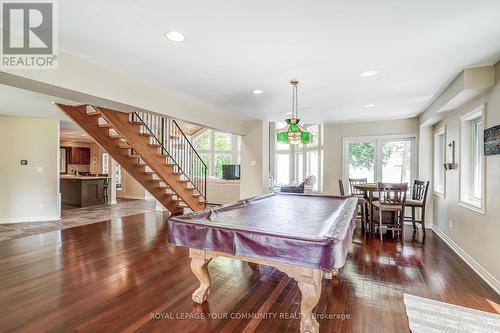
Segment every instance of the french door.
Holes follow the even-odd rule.
[[[405,182],[410,185],[416,176],[416,156],[415,137],[403,136],[381,136],[377,137],[352,137],[344,139],[344,148],[343,179],[347,182],[349,178],[367,178],[367,182],[375,182],[379,181],[397,183]]]

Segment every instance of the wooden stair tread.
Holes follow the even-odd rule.
[[[141,121],[131,120],[130,114],[113,110],[106,108],[89,105],[74,106],[57,104],[57,106],[85,130],[128,172],[173,214],[182,213],[184,208],[189,208],[193,210],[204,209],[203,197],[188,179],[184,179],[183,172],[179,170],[169,154],[163,149],[161,144],[155,139],[148,139],[155,136],[145,130]],[[178,133],[172,133],[170,140],[177,142]],[[174,143],[174,149],[178,144]],[[128,149],[124,153],[122,149]],[[137,160],[129,160],[133,157]],[[149,138],[145,140],[140,137]]]

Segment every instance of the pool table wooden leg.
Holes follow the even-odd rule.
[[[200,304],[207,300],[210,291],[211,281],[208,269],[208,264],[211,259],[206,259],[205,255],[205,251],[192,249],[190,250],[191,264],[191,269],[200,282],[200,285],[196,291],[192,295],[192,300],[195,302]]]
[[[324,275],[325,279],[330,280],[335,276],[338,276],[338,269],[333,269],[335,270],[326,270],[324,271]]]
[[[301,269],[302,273],[298,276],[294,276],[298,283],[298,286],[301,292],[301,299],[300,316],[301,314],[300,329],[300,333],[319,333],[319,324],[313,315],[312,311],[317,304],[320,298],[322,286],[321,283],[322,271],[313,269]]]

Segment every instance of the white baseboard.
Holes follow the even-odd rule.
[[[433,225],[432,229],[452,250],[471,268],[493,289],[496,293],[500,295],[500,282],[477,262],[440,229]]]
[[[36,216],[34,217],[26,217],[6,218],[0,218],[0,224],[18,223],[29,222],[44,222],[61,220],[59,216]]]

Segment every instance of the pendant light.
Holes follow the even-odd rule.
[[[291,80],[290,83],[292,86],[293,101],[292,106],[292,117],[286,120],[287,125],[283,129],[278,130],[277,137],[278,142],[281,142],[287,144],[307,144],[311,142],[313,137],[311,133],[306,130],[299,124],[300,120],[298,117],[298,103],[297,88],[299,81],[295,80]]]

